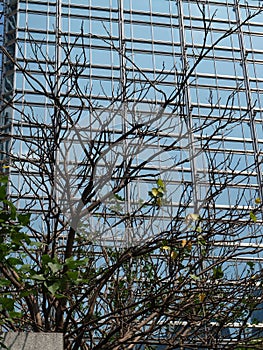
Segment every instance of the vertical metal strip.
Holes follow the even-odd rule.
[[[121,104],[120,108],[122,115],[122,132],[125,133],[127,132],[127,100],[126,91],[127,87],[126,66],[126,47],[125,40],[124,17],[124,11],[123,0],[118,0],[119,24],[119,48],[120,70],[121,98]],[[127,246],[131,246],[133,242],[132,231],[130,228],[130,222],[128,217],[125,224],[124,244],[127,244]],[[126,215],[129,216],[131,209],[130,207],[131,197],[130,185],[128,183],[125,189],[125,207]],[[129,155],[128,151],[128,147],[127,140],[125,139],[122,146],[123,156],[123,169],[125,173],[128,165],[127,159]]]
[[[58,178],[59,154],[58,150],[60,139],[59,141],[60,121],[60,112],[59,107],[55,100],[54,111],[54,119],[53,123],[54,133],[53,158],[54,165],[52,163],[53,169],[53,175],[54,177],[52,186],[53,186],[52,192],[52,196],[54,203],[50,203],[55,209],[52,214],[59,215],[58,208],[59,196],[59,192],[56,187],[56,181],[54,180]],[[60,95],[60,90],[59,86],[60,84],[61,62],[61,0],[56,0],[56,19],[55,38],[56,42],[55,53],[55,72],[56,76],[55,89],[55,95],[58,102]],[[55,246],[54,245],[56,240],[55,238],[52,249],[55,250]],[[56,219],[52,222],[56,225]],[[54,232],[56,232],[56,228],[54,228]]]
[[[60,78],[60,74],[61,54],[61,0],[57,0],[56,3],[56,34],[55,32],[56,38],[56,48],[55,46],[56,54],[56,60],[55,64],[56,70],[56,83],[57,81],[56,87],[58,87]],[[56,92],[57,94],[59,93],[58,88]]]
[[[120,55],[119,53],[120,61],[120,79],[122,91],[122,101],[123,103],[126,99],[126,61],[125,54],[126,50],[125,45],[125,40],[124,21],[123,4],[123,0],[118,0],[119,14],[119,49]]]
[[[184,91],[184,102],[183,100],[185,110],[185,114],[186,118],[185,119],[188,135],[189,148],[189,152],[191,172],[191,176],[193,192],[193,198],[194,212],[198,213],[199,209],[198,188],[197,184],[198,180],[198,176],[196,166],[196,160],[195,141],[193,133],[192,116],[192,109],[191,104],[190,97],[189,84],[183,87]],[[181,50],[181,54],[183,70],[183,74],[185,74],[187,70],[188,65],[185,39],[184,16],[183,11],[182,0],[177,0],[178,10],[178,16],[179,30]]]
[[[262,174],[260,158],[260,154],[257,141],[257,134],[255,124],[255,116],[256,114],[253,108],[253,103],[251,94],[250,83],[247,65],[246,51],[244,41],[244,37],[241,25],[241,18],[239,2],[238,0],[235,0],[235,11],[237,24],[239,28],[238,30],[238,34],[240,49],[241,60],[241,64],[243,72],[247,104],[247,112],[249,117],[250,123],[249,123],[251,135],[254,154],[254,158],[256,167],[257,175],[258,187],[259,195],[262,202],[263,200],[263,193]]]

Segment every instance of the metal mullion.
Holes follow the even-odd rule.
[[[247,61],[244,40],[244,35],[240,26],[238,32],[241,58],[241,62],[244,75],[244,83],[246,91],[247,107],[247,111],[249,116],[250,122],[249,124],[250,128],[253,145],[254,152],[255,164],[257,171],[258,184],[259,196],[262,202],[263,200],[263,189],[262,176],[263,176],[261,168],[261,163],[259,158],[260,154],[257,142],[257,134],[255,126],[255,117],[254,106],[251,95],[250,84],[247,66]],[[235,11],[237,23],[239,25],[241,24],[240,5],[238,0],[235,0]],[[263,215],[263,210],[262,213]]]
[[[220,96],[219,92],[220,90],[219,88],[221,87],[218,80],[217,69],[215,52],[214,48],[212,48],[212,52],[210,51],[212,54],[212,59],[215,75],[214,73],[214,77],[216,84],[216,92],[218,104],[218,111],[219,115],[221,114],[221,110],[222,110],[220,102]],[[225,146],[225,141],[224,130],[222,130],[222,135],[219,139],[221,140],[223,147],[222,147],[224,159],[226,160],[231,150],[227,150]],[[231,205],[231,197],[230,193],[229,188],[226,189],[227,193],[228,201],[229,205]],[[210,31],[211,38],[213,38],[213,31]],[[210,11],[210,7],[208,7],[209,15],[211,15]],[[226,80],[228,77],[229,76],[226,76]],[[224,90],[226,89],[224,86]],[[212,39],[211,39],[212,41],[214,40]]]
[[[197,176],[195,153],[194,136],[192,132],[193,125],[192,124],[192,111],[190,99],[190,95],[189,86],[188,86],[184,87],[185,91],[184,97],[185,101],[185,114],[187,117],[187,124],[186,126],[188,130],[188,140],[190,145],[189,149],[190,157],[191,174],[192,182],[193,193],[194,213],[198,213],[199,209],[197,183],[198,174]],[[182,59],[183,71],[187,71],[187,64],[188,66],[187,57],[185,37],[184,18],[183,11],[182,0],[177,1],[178,11],[178,22],[180,33],[181,51]]]
[[[241,123],[242,134],[243,138],[243,143],[245,154],[245,159],[246,167],[248,167],[248,159],[247,154],[251,153],[251,151],[249,150],[247,150],[246,144],[247,142],[245,138],[244,131],[243,123]],[[234,68],[236,79],[237,84],[239,83],[239,79],[241,78],[238,78],[236,70],[236,66],[235,64],[237,61],[234,54],[232,56],[232,57],[234,64]],[[230,37],[230,38],[232,45],[232,53],[235,53],[234,52],[234,46],[232,37]],[[238,95],[239,106],[242,107],[240,106],[242,105],[239,97]],[[240,115],[242,111],[240,107]],[[245,79],[242,79],[242,83],[243,81]],[[251,183],[250,186],[251,188]]]
[[[251,48],[250,52],[252,57],[251,62],[253,65],[253,70],[255,77],[255,79],[250,79],[250,81],[254,80],[256,87],[255,91],[258,96],[260,93],[260,89],[258,85],[258,80],[259,80],[256,73],[257,73],[255,68],[255,64],[257,60],[255,58],[253,44],[251,37],[251,35],[249,35],[249,37]],[[259,110],[261,117],[262,115],[262,111],[261,101],[259,97],[257,100],[257,107]],[[251,34],[250,26],[249,22],[247,25],[248,29],[248,34]],[[262,124],[262,121],[261,122]]]
[[[127,128],[127,123],[128,103],[126,93],[126,73],[127,75],[126,66],[126,51],[124,19],[124,7],[123,0],[118,0],[119,14],[119,47],[120,69],[120,74],[121,96],[121,102],[120,100],[121,105],[122,121],[122,132],[126,134]],[[126,213],[129,214],[131,211],[131,192],[130,183],[128,183],[124,190],[125,204]],[[133,240],[131,226],[130,228],[130,223],[128,220],[128,224],[125,220],[125,235],[124,240],[128,246],[132,245]],[[123,142],[123,144],[124,170],[128,166],[126,160],[129,156],[128,141],[125,139]]]

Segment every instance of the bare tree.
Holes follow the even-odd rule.
[[[2,132],[3,141],[9,137],[9,153],[5,154],[3,172],[7,172],[11,182],[9,198],[20,209],[17,215],[10,201],[1,200],[14,211],[0,223],[3,231],[1,246],[1,282],[4,287],[1,312],[4,329],[17,331],[64,332],[65,349],[153,349],[158,345],[163,345],[163,349],[229,349],[252,341],[254,348],[263,346],[254,341],[257,328],[249,331],[254,311],[263,302],[260,292],[262,275],[255,265],[258,256],[262,251],[261,225],[262,221],[261,189],[256,184],[247,197],[247,188],[253,179],[260,175],[256,153],[254,164],[245,164],[230,150],[223,159],[217,156],[222,143],[221,131],[227,137],[242,122],[251,122],[250,117],[254,106],[249,104],[247,109],[238,114],[233,105],[244,87],[238,86],[230,92],[219,118],[214,117],[214,111],[218,109],[219,101],[210,93],[208,114],[199,119],[194,116],[191,108],[189,85],[194,83],[194,73],[197,67],[222,40],[238,32],[240,28],[262,11],[261,7],[243,22],[227,30],[208,47],[207,42],[214,17],[208,19],[200,3],[204,29],[203,44],[195,54],[195,60],[191,65],[185,56],[181,63],[169,69],[163,67],[153,79],[130,58],[123,42],[117,47],[109,34],[107,39],[89,34],[109,46],[120,58],[120,75],[115,89],[109,94],[104,85],[95,97],[94,87],[82,82],[84,77],[88,77],[89,63],[85,49],[85,35],[82,31],[73,43],[58,43],[57,49],[62,60],[47,56],[43,44],[36,41],[32,34],[27,33],[35,60],[24,59],[21,65],[4,46],[1,50],[15,71],[21,74],[32,91],[44,101],[45,109],[37,110],[34,102],[27,100],[27,95],[3,95],[2,115],[13,113],[12,133]],[[231,205],[223,205],[232,188],[236,191]],[[26,235],[21,233],[21,225],[26,227]],[[131,71],[137,74],[130,78]]]

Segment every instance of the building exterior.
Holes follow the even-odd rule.
[[[82,95],[88,94],[93,108],[100,106],[100,112],[110,106],[109,101],[115,101],[125,87],[131,100],[138,100],[135,112],[128,105],[127,120],[134,118],[133,113],[156,113],[152,106],[162,104],[164,94],[173,96],[175,82],[179,85],[182,75],[194,64],[201,53],[208,49],[207,53],[190,74],[182,102],[176,97],[170,105],[185,104],[176,115],[187,116],[188,120],[182,128],[178,143],[174,156],[152,162],[152,167],[159,168],[162,161],[167,163],[162,170],[171,181],[170,193],[180,192],[180,183],[194,182],[194,199],[192,205],[197,208],[201,204],[207,190],[201,183],[207,182],[209,164],[200,150],[206,136],[218,129],[213,136],[215,146],[209,147],[215,156],[215,167],[220,167],[219,163],[232,157],[228,171],[250,171],[249,179],[244,175],[244,189],[240,179],[238,186],[233,184],[216,200],[220,208],[231,205],[238,200],[240,185],[244,193],[238,205],[245,205],[256,197],[262,197],[261,150],[262,131],[261,114],[261,13],[220,41],[219,37],[237,26],[261,6],[257,2],[225,1],[219,3],[211,0],[207,3],[192,1],[109,1],[102,6],[94,1],[83,3],[79,1],[71,2],[11,1],[5,3],[5,45],[8,56],[3,58],[3,94],[7,100],[12,99],[16,107],[4,112],[2,126],[8,130],[1,146],[4,154],[10,147],[9,130],[15,134],[31,135],[30,126],[21,120],[21,110],[25,120],[33,113],[35,119],[44,125],[50,122],[56,112],[48,95],[52,91],[64,97],[63,103],[67,104],[70,112],[78,121],[79,125],[91,130],[102,127],[113,128],[118,136],[126,127],[122,118],[116,116],[108,123],[105,118],[108,110],[94,122],[88,109],[78,114],[79,102],[76,91],[71,91],[72,81],[64,75],[74,72],[71,62],[78,62],[83,68],[78,82]],[[140,93],[140,84],[146,84],[157,79],[159,89],[149,89],[142,100]],[[14,154],[26,154],[27,146],[18,139],[11,148]],[[224,127],[216,123],[209,126],[204,123],[208,118],[225,123]],[[193,159],[187,164],[180,164],[192,151]],[[206,125],[201,131],[188,131],[195,126]],[[23,69],[28,69],[34,81],[24,76]],[[18,176],[16,180],[18,193],[22,186]],[[174,127],[167,126],[167,134],[171,133]],[[136,150],[139,158],[143,151]],[[136,94],[128,87],[132,84]],[[173,167],[173,172],[166,171],[169,167]],[[229,117],[229,111],[233,111],[233,117]],[[175,120],[174,125],[180,125],[179,121]],[[87,112],[91,121],[87,123]],[[169,141],[164,140],[163,145]]]
[[[226,247],[239,245],[240,257],[235,256],[229,263],[238,275],[242,275],[245,264],[250,260],[260,269],[262,256],[262,217],[259,209],[263,194],[262,177],[263,111],[262,105],[263,71],[262,25],[263,15],[260,11],[261,1],[227,0],[103,0],[31,0],[4,0],[3,4],[4,52],[2,59],[2,95],[5,102],[1,118],[2,138],[1,142],[2,162],[11,178],[10,195],[21,209],[28,207],[34,212],[36,225],[46,227],[38,213],[51,212],[49,224],[60,212],[75,229],[83,228],[90,232],[90,239],[109,244],[132,245],[172,228],[175,216],[183,221],[194,213],[219,218],[221,223],[228,220],[229,235],[219,234],[212,256],[222,255]],[[127,186],[118,190],[119,180],[125,178],[129,163],[133,181]],[[154,204],[155,210],[151,214],[142,205],[146,199]],[[91,179],[92,191],[86,194],[82,179]],[[91,163],[99,155],[99,161],[87,170],[87,158]],[[95,212],[83,210],[94,204]],[[63,242],[64,238],[62,233],[58,238]],[[165,191],[165,201],[161,195]]]
[[[39,95],[40,84],[52,90],[52,80],[46,82],[43,73],[61,80],[64,74],[61,68],[70,47],[71,60],[79,60],[81,65],[85,60],[86,66],[81,75],[79,83],[81,89],[88,89],[91,97],[96,99],[102,107],[118,93],[119,86],[135,81],[139,83],[147,79],[155,80],[161,73],[168,76],[159,83],[167,96],[173,92],[174,84],[184,71],[194,64],[203,47],[210,50],[193,71],[189,80],[183,114],[188,115],[193,125],[213,114],[213,118],[227,116],[230,105],[231,94],[235,93],[235,98],[231,107],[237,119],[246,112],[245,119],[233,128],[228,127],[226,133],[216,135],[220,141],[216,147],[220,149],[220,159],[228,158],[229,150],[234,151],[233,156],[237,169],[244,169],[255,163],[257,171],[251,175],[246,186],[246,198],[255,198],[255,190],[261,197],[261,162],[260,158],[262,125],[260,117],[261,109],[261,71],[260,50],[261,36],[260,13],[232,34],[215,44],[222,34],[240,24],[261,5],[257,2],[227,1],[222,2],[210,1],[206,4],[193,1],[119,1],[115,0],[101,6],[94,1],[83,3],[79,1],[42,2],[10,1],[5,3],[5,46],[10,57],[3,58],[3,95],[8,99],[16,95],[15,102],[26,116],[32,110],[35,116],[43,118],[43,123],[48,122],[53,112],[48,110],[48,97]],[[162,101],[162,93],[149,91],[138,110],[149,111],[149,101]],[[184,168],[182,178],[186,181],[191,181],[192,177],[198,176],[196,166],[193,162]],[[218,201],[218,205],[229,205],[237,190],[234,186],[227,195]],[[4,117],[16,123],[21,121],[20,109],[17,117],[15,111],[7,112]],[[34,83],[29,82],[19,67],[29,69],[36,78]],[[72,97],[68,104],[71,108],[78,108],[78,101]],[[72,83],[67,81],[67,87],[57,93],[64,95]],[[208,28],[206,34],[202,16],[206,18]],[[116,118],[114,128],[120,127],[122,122]],[[8,142],[2,141],[2,148],[5,152]],[[19,154],[23,151],[18,148],[13,151]],[[188,152],[187,147],[182,145],[183,152]],[[14,63],[10,58],[15,57],[18,67]],[[3,127],[10,124],[3,119]],[[208,18],[213,18],[211,25]],[[48,67],[46,61],[53,65]],[[207,127],[205,134],[210,133]]]

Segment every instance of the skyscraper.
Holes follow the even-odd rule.
[[[183,98],[176,96],[170,103],[177,110],[173,117],[175,127],[167,126],[167,135],[181,123],[175,118],[188,116],[181,132],[177,127],[178,145],[172,160],[165,159],[167,169],[171,166],[176,168],[176,184],[189,181],[193,183],[194,206],[198,207],[206,190],[199,183],[207,181],[207,160],[200,150],[207,136],[217,129],[214,139],[215,163],[231,158],[231,165],[225,172],[246,170],[251,172],[244,189],[243,199],[239,204],[244,205],[256,196],[262,198],[261,149],[262,130],[261,115],[261,30],[261,13],[253,18],[252,13],[258,10],[260,4],[256,2],[226,1],[219,3],[212,1],[206,4],[194,1],[110,1],[102,5],[96,2],[64,1],[46,2],[5,1],[5,46],[7,54],[3,60],[3,96],[15,106],[4,111],[2,125],[11,130],[10,135],[20,133],[28,136],[28,123],[22,121],[31,114],[39,123],[48,124],[56,112],[49,97],[55,94],[67,104],[69,113],[78,117],[78,122],[91,130],[98,127],[113,128],[117,134],[125,130],[125,123],[140,122],[139,114],[157,113],[156,105],[161,105],[165,98],[174,97],[175,85],[183,83],[183,74],[189,74]],[[120,94],[124,100],[137,101],[133,107],[127,106],[126,117],[113,116],[109,126],[105,124],[106,112],[92,121],[90,108],[113,108],[113,101],[120,101]],[[73,112],[79,109],[80,99],[72,86],[73,62],[83,68],[77,82],[83,98],[90,99],[78,114]],[[241,178],[238,186],[232,184],[217,201],[218,206],[231,205],[236,201],[238,188],[243,186]],[[23,147],[27,148],[20,139],[11,147],[14,154],[25,154]],[[2,142],[2,149],[5,153],[11,143],[7,136]],[[160,169],[162,161],[160,157],[152,166]],[[151,87],[142,92],[143,84],[154,82]],[[30,71],[30,77],[24,77],[24,70]],[[204,56],[192,70],[200,55]],[[18,193],[22,186],[17,178]],[[181,162],[189,156],[188,165]],[[251,20],[241,25],[251,15]],[[230,112],[233,116],[226,122]],[[210,123],[218,117],[218,122]],[[201,125],[201,130],[197,130],[197,125]],[[169,173],[163,168],[160,172]],[[194,152],[199,158],[196,162]]]
[[[223,0],[198,1],[194,0],[65,0],[49,1],[7,0],[3,2],[4,29],[2,94],[3,98],[1,151],[3,166],[9,165],[8,172],[12,181],[10,193],[20,209],[29,208],[35,215],[35,224],[49,232],[49,246],[55,238],[63,244],[66,239],[63,230],[67,222],[76,231],[85,231],[91,241],[122,246],[130,246],[173,230],[177,221],[182,223],[182,230],[199,215],[207,219],[212,230],[217,231],[210,259],[222,256],[230,246],[236,252],[228,262],[232,272],[241,276],[248,261],[261,266],[262,252],[261,213],[260,208],[263,197],[262,176],[263,113],[262,106],[263,62],[261,1]],[[226,225],[227,234],[219,230],[220,225]],[[59,233],[52,235],[55,226]],[[45,212],[47,221],[41,219]]]

